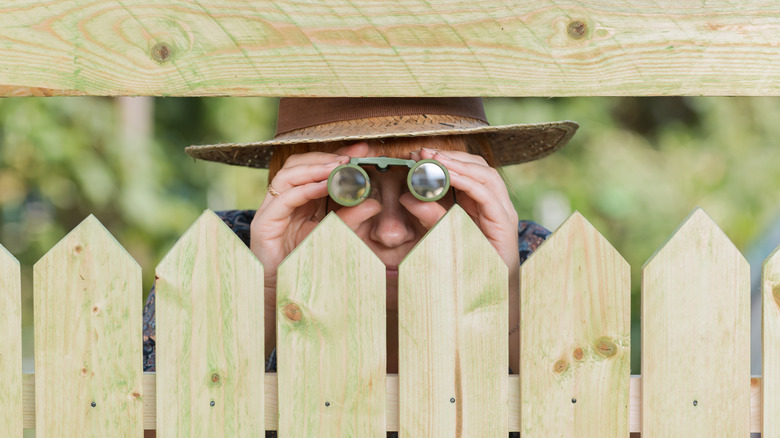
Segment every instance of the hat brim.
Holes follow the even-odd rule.
[[[454,135],[468,135],[485,134],[490,144],[495,158],[500,167],[527,162],[542,158],[558,150],[568,142],[577,130],[579,125],[571,120],[533,124],[520,124],[493,126],[488,125],[472,127],[447,127],[431,129],[430,125],[419,131],[392,132],[352,135],[340,135],[277,139],[259,142],[245,143],[227,143],[208,145],[189,146],[185,150],[187,154],[197,159],[258,168],[267,168],[275,148],[294,145],[344,141],[358,141],[374,139],[408,137],[420,137]]]

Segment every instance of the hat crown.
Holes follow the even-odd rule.
[[[435,98],[416,97],[411,98],[311,98],[286,97],[280,99],[276,134],[277,138],[295,131],[316,126],[342,122],[391,117],[404,122],[413,122],[417,118],[403,118],[403,116],[419,116],[434,115],[455,116],[460,118],[475,119],[481,125],[488,125],[482,101],[480,97],[457,97]]]

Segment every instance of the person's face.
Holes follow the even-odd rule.
[[[409,169],[403,166],[391,166],[387,172],[380,172],[373,166],[364,166],[372,185],[370,197],[380,203],[381,211],[358,227],[356,233],[374,252],[386,266],[387,280],[387,310],[397,310],[398,266],[404,258],[421,239],[427,231],[416,217],[407,210],[398,200],[403,195],[412,202],[422,202],[413,199],[407,188],[406,179]],[[453,203],[453,197],[450,193],[438,202],[448,209]],[[374,152],[370,150],[368,156],[376,156]]]

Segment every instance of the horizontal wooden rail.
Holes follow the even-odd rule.
[[[154,373],[144,373],[143,383],[144,393],[144,429],[153,430],[156,426],[156,382]],[[265,398],[266,430],[276,430],[278,425],[277,388],[277,377],[275,373],[269,373],[265,375],[266,387]],[[630,403],[629,410],[630,432],[641,432],[641,376],[633,375],[630,381]],[[23,383],[23,402],[24,428],[35,428],[35,408],[34,403],[35,389],[34,374],[24,374]],[[750,433],[761,433],[761,377],[752,377],[750,383]],[[398,430],[398,387],[399,383],[397,375],[387,375],[387,430]],[[519,411],[520,413],[519,375],[509,375],[509,431],[517,431],[520,427]]]
[[[315,95],[376,96],[411,95],[510,95],[543,96],[601,95],[780,95],[780,72],[776,61],[780,55],[780,10],[776,2],[765,0],[699,0],[614,2],[545,0],[532,2],[493,0],[400,0],[389,2],[355,2],[344,0],[313,2],[250,0],[168,0],[160,2],[99,0],[89,2],[16,0],[4,2],[0,16],[0,66],[0,95],[167,95],[190,96],[217,95]]]

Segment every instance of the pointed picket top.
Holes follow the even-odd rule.
[[[723,232],[703,210],[695,209],[665,244],[645,265],[642,271],[642,433],[651,436],[747,436],[749,432],[750,392],[750,267],[745,259]]]
[[[578,212],[574,212],[520,267],[520,328],[521,434],[533,436],[572,436],[585,437],[628,436],[629,426],[630,331],[630,266],[612,245]]]
[[[730,252],[739,252],[728,237],[709,215],[702,208],[697,207],[688,215],[670,236],[652,256],[648,259],[642,269],[644,269],[651,265],[662,253],[682,249],[690,249],[689,242],[711,242],[714,244],[721,245],[725,248],[730,248]]]
[[[139,365],[142,358],[141,320],[141,268],[95,217],[90,215],[68,234],[34,265],[34,308],[36,395],[36,430],[43,436],[70,436],[93,435],[103,436],[130,435],[141,436],[143,432],[143,398],[142,371]]]
[[[176,260],[185,255],[199,239],[206,239],[205,242],[210,242],[214,239],[225,240],[231,248],[241,253],[241,256],[252,256],[256,263],[260,264],[259,260],[254,256],[249,248],[230,228],[219,216],[210,209],[206,209],[179,238],[157,265],[157,269],[162,267],[175,269]],[[175,266],[167,266],[172,264]]]
[[[780,437],[780,419],[777,414],[780,410],[780,246],[764,261],[763,267],[762,282],[763,287],[762,320],[762,393],[763,397],[762,410],[762,436],[769,437]]]
[[[49,258],[57,251],[64,251],[62,247],[71,243],[77,243],[81,241],[92,244],[94,248],[99,248],[102,253],[106,255],[111,253],[129,260],[128,263],[133,262],[140,270],[140,266],[136,263],[132,257],[103,224],[91,213],[80,223],[67,234],[53,247],[36,262],[34,269],[40,264],[48,263]],[[86,247],[78,248],[75,246],[71,249],[74,255],[80,255],[82,250],[86,251]]]
[[[508,328],[508,277],[507,266],[490,243],[464,210],[456,204],[424,237],[400,264],[398,295],[399,317],[399,430],[403,436],[506,436],[508,431],[508,391],[506,383],[508,368],[507,334]]]
[[[0,353],[0,410],[0,436],[7,437],[21,437],[23,432],[22,399],[22,348],[21,325],[21,288],[20,263],[0,244],[0,345],[2,349]]]
[[[334,213],[330,213],[279,266],[277,282],[277,345],[279,401],[279,436],[347,436],[384,437],[386,433],[386,267],[369,247]]]
[[[156,268],[156,321],[157,428],[164,436],[261,436],[264,429],[263,387],[264,369],[264,344],[263,269],[259,261],[246,246],[215,213],[206,210],[183,235]]]

